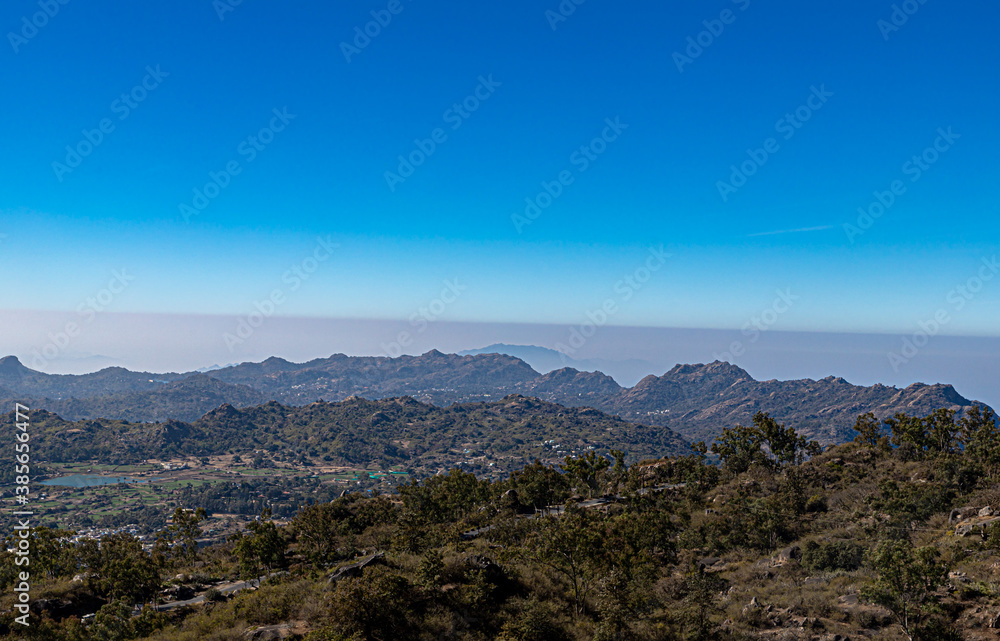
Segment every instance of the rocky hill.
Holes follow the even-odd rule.
[[[453,355],[434,350],[419,356],[385,357],[352,357],[341,354],[298,364],[272,357],[260,363],[244,363],[204,373],[149,374],[112,367],[87,375],[50,375],[30,370],[12,356],[0,360],[0,399],[16,400],[55,412],[68,419],[118,418],[131,421],[194,420],[224,403],[243,408],[271,401],[300,406],[317,401],[338,401],[354,396],[374,399],[408,395],[420,402],[444,407],[454,403],[491,402],[511,394],[521,394],[568,406],[590,406],[635,422],[664,426],[692,440],[712,440],[724,427],[749,423],[755,412],[763,411],[826,444],[853,439],[852,427],[857,415],[871,411],[881,418],[900,412],[923,415],[940,406],[961,411],[975,404],[948,385],[915,384],[903,389],[881,385],[855,386],[840,378],[757,381],[741,368],[725,362],[677,366],[661,376],[648,375],[631,388],[624,388],[603,373],[563,368],[541,375],[520,359],[502,354]]]
[[[36,459],[50,464],[96,460],[110,464],[133,464],[148,459],[236,454],[251,458],[261,451],[270,460],[309,465],[374,466],[384,468],[402,466],[421,476],[456,467],[483,474],[505,474],[537,459],[554,464],[569,456],[595,451],[606,455],[612,448],[627,451],[630,461],[689,452],[687,443],[669,429],[631,423],[590,408],[570,408],[517,394],[489,403],[456,404],[444,409],[406,397],[372,400],[354,397],[335,403],[318,402],[294,408],[276,402],[240,409],[226,403],[192,422],[137,423],[111,419],[68,421],[46,410],[32,411],[32,452]],[[4,420],[14,420],[9,412]]]
[[[961,411],[974,403],[959,395],[952,386],[914,384],[904,389],[879,385],[868,387],[853,385],[841,378],[829,377],[820,380],[758,381],[737,366],[717,361],[706,365],[679,365],[660,377],[648,376],[632,388],[606,399],[601,408],[631,420],[667,426],[693,440],[711,439],[724,427],[738,424],[749,425],[755,412],[762,411],[790,425],[809,437],[824,443],[844,442],[854,437],[853,425],[858,415],[870,411],[882,419],[900,412],[923,416],[940,407]]]

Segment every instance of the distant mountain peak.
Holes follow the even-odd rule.
[[[30,371],[27,367],[24,366],[16,356],[11,355],[0,358],[0,374],[13,375],[20,376]]]
[[[23,367],[20,361],[15,355],[9,355],[4,357],[0,358],[0,367],[7,366],[11,364],[15,364]]]
[[[716,360],[710,363],[686,364],[680,364],[676,365],[664,375],[664,378],[695,377],[699,375],[716,377],[723,376],[735,379],[746,379],[753,380],[751,375],[740,367],[728,362]]]

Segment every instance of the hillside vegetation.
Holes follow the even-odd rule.
[[[147,460],[234,454],[253,456],[256,451],[274,459],[307,467],[318,464],[387,468],[399,465],[423,476],[458,466],[485,474],[504,475],[536,459],[555,463],[568,454],[625,449],[634,460],[688,451],[686,442],[668,429],[631,423],[589,408],[570,408],[513,394],[495,402],[458,404],[443,409],[406,397],[373,401],[355,397],[336,403],[314,403],[300,408],[273,403],[241,409],[225,404],[193,422],[132,423],[118,420],[65,421],[51,412],[32,412],[33,459],[43,464],[93,461],[116,465],[136,464]]]
[[[267,511],[225,544],[200,550],[193,545],[201,516],[196,505],[180,506],[147,555],[128,535],[110,537],[100,544],[70,545],[62,533],[36,529],[33,544],[42,552],[31,566],[37,607],[32,629],[13,628],[13,555],[0,558],[3,622],[14,638],[186,641],[290,638],[314,641],[455,639],[516,641],[593,640],[907,639],[930,641],[995,639],[1000,620],[1000,430],[993,412],[974,408],[959,419],[947,409],[919,417],[900,414],[883,421],[870,414],[857,417],[855,442],[825,448],[761,412],[748,425],[728,427],[713,444],[696,443],[689,454],[628,464],[624,453],[568,457],[557,466],[534,463],[501,480],[486,480],[458,470],[401,486],[395,494],[378,496],[354,494],[304,507],[287,523],[275,522]],[[202,603],[157,612],[148,606],[132,617],[132,604],[187,597],[203,594]],[[268,576],[261,586],[228,596],[232,580]],[[709,450],[720,456],[721,466],[706,462]],[[94,621],[83,624],[79,615],[97,611]]]

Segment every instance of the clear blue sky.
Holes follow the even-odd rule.
[[[996,2],[928,0],[895,31],[877,23],[892,20],[892,1],[622,3],[588,0],[552,29],[557,0],[466,3],[400,0],[401,11],[348,62],[341,47],[390,3],[244,2],[221,17],[211,1],[68,2],[37,31],[23,24],[41,10],[37,1],[9,0],[0,7],[0,63],[5,91],[0,168],[0,257],[5,309],[73,310],[123,268],[135,278],[110,306],[114,311],[244,314],[276,287],[287,295],[280,314],[339,317],[406,318],[439,295],[447,278],[469,288],[443,312],[449,320],[576,323],[610,296],[621,303],[616,325],[738,328],[771,305],[778,288],[800,297],[776,330],[908,332],[943,307],[951,313],[944,334],[998,335],[1000,278],[987,282],[960,311],[947,298],[995,253],[1000,217],[996,194],[1000,137],[996,119],[1000,61]],[[628,302],[615,292],[615,283],[644,264],[649,247],[662,245],[673,255]],[[852,239],[843,227],[897,179],[906,188],[880,219]],[[241,170],[202,212],[185,220],[179,208],[231,161]],[[572,181],[541,215],[518,231],[511,217],[564,171]],[[439,127],[446,137],[412,175],[390,188],[385,175]],[[281,275],[313,254],[319,235],[340,247],[294,292]],[[775,150],[743,185],[723,198],[718,184],[771,137]],[[105,119],[113,128],[74,169],[66,155]],[[705,29],[704,20],[721,32],[679,71],[676,57]],[[617,137],[587,164],[571,154],[603,133]],[[252,159],[245,141],[273,123],[281,129]],[[448,110],[478,89],[483,99],[467,118]],[[940,150],[920,173],[904,164],[936,143]],[[810,119],[794,129],[779,121],[802,106]],[[615,135],[604,122],[618,118],[628,128]],[[295,115],[287,124],[273,118],[275,108]]]

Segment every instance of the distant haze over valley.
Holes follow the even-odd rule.
[[[571,326],[561,325],[435,321],[418,333],[407,321],[271,317],[246,340],[230,351],[221,338],[225,332],[232,332],[237,320],[232,316],[102,313],[51,360],[37,357],[75,313],[0,311],[0,354],[16,355],[26,367],[52,373],[84,373],[115,365],[137,371],[184,372],[243,362],[261,362],[273,355],[298,363],[335,353],[362,356],[386,355],[402,332],[409,332],[411,341],[402,352],[413,355],[436,349],[448,353],[479,350],[494,345],[542,347],[538,357],[521,353],[540,372],[556,365],[552,357],[555,345],[568,344]],[[663,374],[677,364],[730,360],[758,380],[840,377],[856,385],[882,384],[903,387],[916,383],[952,383],[965,397],[980,400],[994,407],[1000,406],[1000,338],[936,335],[907,362],[893,369],[887,354],[901,351],[902,335],[761,331],[755,340],[738,330],[626,327],[609,325],[600,328],[566,362],[579,370],[598,369],[630,388],[646,374]],[[733,355],[734,343],[743,350],[740,356]]]

